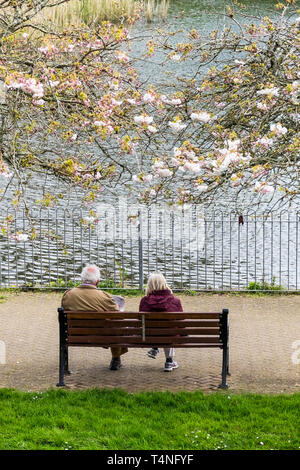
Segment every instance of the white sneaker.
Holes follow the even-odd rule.
[[[177,369],[179,366],[177,362],[173,361],[174,362],[165,362],[164,372],[165,371],[172,371],[173,369]]]

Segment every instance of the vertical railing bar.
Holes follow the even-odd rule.
[[[157,210],[156,213],[156,217],[155,222],[156,220],[155,233],[155,271],[157,271],[157,260],[158,242],[157,243],[158,236],[158,229],[159,219],[158,221],[159,214],[159,210]]]
[[[42,259],[43,261],[42,252],[42,221],[41,210],[40,208],[39,214],[39,218],[40,228],[39,232],[40,242],[40,285],[42,285],[43,271],[43,266]]]
[[[17,289],[19,287],[18,278],[18,242],[16,237],[15,239],[15,263],[16,269],[15,267],[16,274],[15,279]],[[14,232],[16,236],[17,230],[17,217],[16,210],[14,210]],[[23,233],[24,231],[24,211],[23,209],[22,215],[22,219]],[[26,269],[25,262],[24,263],[24,274]],[[24,248],[24,257],[25,255],[25,244],[23,244]]]
[[[83,217],[82,212],[82,208],[80,211],[80,254],[81,270],[83,267],[83,245],[82,247],[83,241],[83,236],[82,219]]]
[[[249,223],[248,217],[248,213],[247,211],[246,218],[246,287],[248,290],[249,284],[249,234],[248,229],[249,231],[249,227],[248,223]]]
[[[72,226],[72,243],[73,261],[73,281],[75,284],[75,256],[75,226],[74,213],[73,211],[71,216]]]
[[[217,288],[216,287],[215,282],[215,273],[216,269],[215,262],[215,253],[216,245],[215,246],[216,239],[215,241],[216,236],[215,229],[215,211],[213,211],[213,289]]]
[[[88,249],[89,255],[89,264],[91,264],[91,226],[89,222],[88,229],[88,241],[89,251]]]
[[[57,255],[56,264],[56,286],[59,287],[59,262],[58,264],[59,256],[59,247],[58,236],[59,238],[58,229],[58,209],[56,209],[55,212],[55,224],[56,242],[56,257]]]
[[[124,217],[122,212],[121,223],[121,269],[124,270]],[[126,214],[126,218],[128,215],[128,211]],[[122,283],[122,287],[124,287],[123,281]],[[126,234],[127,236],[127,231]]]
[[[262,226],[263,242],[262,265],[262,271],[263,287],[265,284],[265,213],[263,212],[262,216],[262,220],[263,228]]]
[[[180,284],[182,290],[183,287],[183,245],[184,223],[185,223],[184,218],[184,210],[182,210],[181,213],[181,249],[181,279]]]
[[[281,244],[282,238],[282,221],[281,217],[282,213],[280,213],[280,217],[279,221],[280,225],[279,235],[279,285],[281,285],[281,266],[282,248]]]
[[[221,257],[221,282],[222,290],[224,290],[224,214],[225,213],[221,212],[221,250],[222,248]]]
[[[139,272],[139,288],[142,292],[143,288],[144,281],[143,266],[143,236],[142,217],[142,213],[141,209],[139,209],[138,214],[138,219],[139,223],[138,224],[138,252]]]
[[[298,290],[298,227],[299,217],[299,213],[296,213],[296,261],[295,265],[296,271],[296,290]]]
[[[174,238],[174,211],[172,211],[171,214],[171,225],[172,235],[171,233],[172,239],[172,287],[174,287],[175,269],[175,255]]]
[[[147,244],[148,254],[147,252],[148,258],[147,276],[149,279],[150,271],[150,246],[151,228],[151,211],[150,207],[148,207],[147,212],[148,217],[147,218]]]
[[[287,220],[288,226],[288,243],[287,264],[287,268],[288,286],[288,290],[290,290],[290,214],[288,211],[288,222]]]
[[[161,234],[163,238],[163,239],[160,244],[161,245],[163,246],[163,256],[162,254],[163,262],[163,267],[162,271],[165,278],[166,278],[166,249],[165,230],[165,219],[163,211],[164,210],[162,207],[161,220]]]
[[[106,274],[106,288],[110,287],[109,286],[108,281],[109,283],[108,274],[108,246],[107,248],[108,242],[108,233],[107,216],[107,211],[106,209],[104,213],[105,219],[105,262],[106,270],[105,268]]]
[[[36,286],[35,285],[35,270],[34,253],[34,239],[33,237],[31,244],[31,256],[32,274],[31,279],[32,283],[32,287]],[[34,227],[35,229],[35,224]]]
[[[112,232],[113,244],[113,284],[115,288],[116,286],[116,239],[117,239],[116,235],[116,231],[117,219],[119,218],[119,214],[116,213],[116,211],[113,211],[113,228]],[[119,285],[122,285],[124,280],[124,271],[120,265],[120,268],[121,277]],[[98,251],[99,253],[98,246],[98,235],[97,238],[97,258],[98,256]]]
[[[196,290],[199,290],[199,233],[198,210],[198,206],[196,206],[196,214],[195,218],[196,224],[196,244],[197,248],[196,257],[197,255],[196,262]]]
[[[23,257],[24,275],[24,281],[25,287],[27,284],[27,277],[26,260],[26,244],[27,243],[23,242],[23,248],[24,252]],[[25,211],[23,208],[23,233],[27,232],[26,231],[26,218]],[[18,266],[17,268],[17,272],[16,274],[18,279]],[[18,283],[17,284],[18,286]]]
[[[63,233],[64,247],[63,245],[64,253],[64,271],[65,277],[64,275],[65,281],[65,286],[67,286],[68,278],[67,260],[68,252],[67,242],[66,235],[66,211],[64,208],[63,213]]]
[[[191,214],[189,213],[188,223],[189,225],[189,241],[188,239],[189,247],[189,289],[191,289],[191,245]]]
[[[256,291],[257,275],[257,263],[256,265],[257,257],[257,214],[255,211],[255,216],[254,229],[255,233],[254,238],[254,262],[255,280],[255,289]]]
[[[205,239],[204,244],[205,250],[205,287],[207,290],[207,221],[206,214],[204,218],[205,232]]]
[[[50,241],[50,211],[48,207],[47,214],[47,229],[48,235],[47,233],[48,241],[48,280],[49,288],[51,285],[51,260]]]
[[[273,242],[274,232],[274,228],[273,211],[271,214],[271,254],[270,252],[271,260],[271,285],[273,282],[273,255],[274,257],[273,248]]]
[[[229,242],[230,252],[229,256],[230,262],[230,290],[232,290],[232,219],[231,221],[232,212],[230,212],[230,217],[229,221],[230,225],[229,236]]]
[[[241,272],[240,265],[240,238],[241,234],[240,232],[241,228],[240,228],[241,226],[238,220],[238,292],[240,289],[240,270]]]

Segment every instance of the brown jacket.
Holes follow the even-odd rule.
[[[110,295],[91,286],[79,286],[65,292],[62,298],[62,307],[67,311],[117,311],[119,310],[115,303]]]

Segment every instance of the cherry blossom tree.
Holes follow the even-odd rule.
[[[166,60],[175,61],[180,71],[180,64],[190,62],[191,76],[183,78],[180,73],[164,86],[171,96],[157,95],[156,103],[163,107],[162,119],[152,119],[153,113],[149,113],[149,106],[154,107],[154,100],[148,99],[148,120],[156,132],[151,144],[156,146],[157,155],[150,169],[147,157],[142,158],[143,170],[133,178],[136,186],[140,185],[142,198],[147,202],[161,194],[177,203],[210,201],[216,196],[220,197],[226,191],[231,191],[233,201],[238,201],[237,205],[258,203],[262,200],[270,202],[269,207],[282,207],[299,198],[299,180],[300,162],[299,155],[300,89],[299,32],[300,20],[293,1],[277,4],[272,17],[249,16],[243,9],[236,12],[228,6],[227,15],[227,26],[221,31],[213,30],[207,38],[195,30],[189,31],[189,42],[174,43],[167,35],[161,36],[151,48],[162,48],[166,54]]]
[[[11,201],[16,208],[22,202],[30,215],[30,206],[26,201],[26,187],[33,174],[50,175],[71,187],[81,188],[84,203],[89,204],[101,199],[103,192],[126,190],[134,200],[148,204],[161,200],[176,205],[210,202],[225,191],[232,191],[233,199],[244,194],[249,205],[249,195],[272,199],[279,205],[299,197],[299,102],[300,82],[299,59],[299,14],[293,0],[277,4],[271,17],[251,16],[241,7],[237,11],[228,6],[225,29],[212,31],[207,37],[195,30],[189,31],[185,40],[176,41],[176,33],[159,31],[146,39],[146,49],[142,57],[134,57],[131,51],[138,37],[125,26],[107,23],[57,31],[53,25],[35,22],[36,15],[43,9],[63,2],[53,0],[20,2],[7,0],[0,3],[3,12],[0,16],[0,78],[1,82],[0,178],[8,183],[2,186],[0,199],[4,200],[8,185],[17,182],[17,189]],[[160,55],[160,67],[164,70],[176,66],[176,71],[162,80],[160,86],[143,82],[137,70],[141,61],[151,61],[157,50]],[[37,203],[48,208],[64,197],[58,186],[58,191],[44,192]],[[181,63],[189,63],[191,72],[188,77],[181,74]]]

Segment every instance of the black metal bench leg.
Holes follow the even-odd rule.
[[[227,375],[228,361],[228,348],[224,347],[226,348],[223,348],[223,352],[222,369],[222,381],[220,385],[219,384],[219,388],[226,389],[228,388],[228,386],[226,382]]]
[[[69,375],[71,374],[71,370],[69,370],[68,355],[68,348],[69,347],[65,346],[64,353],[64,373]]]
[[[64,375],[65,357],[65,346],[60,346],[59,359],[59,381],[57,384],[58,387],[65,386],[64,379]]]
[[[228,347],[227,356],[227,375],[230,376],[231,376],[231,374],[229,370],[229,349]]]

